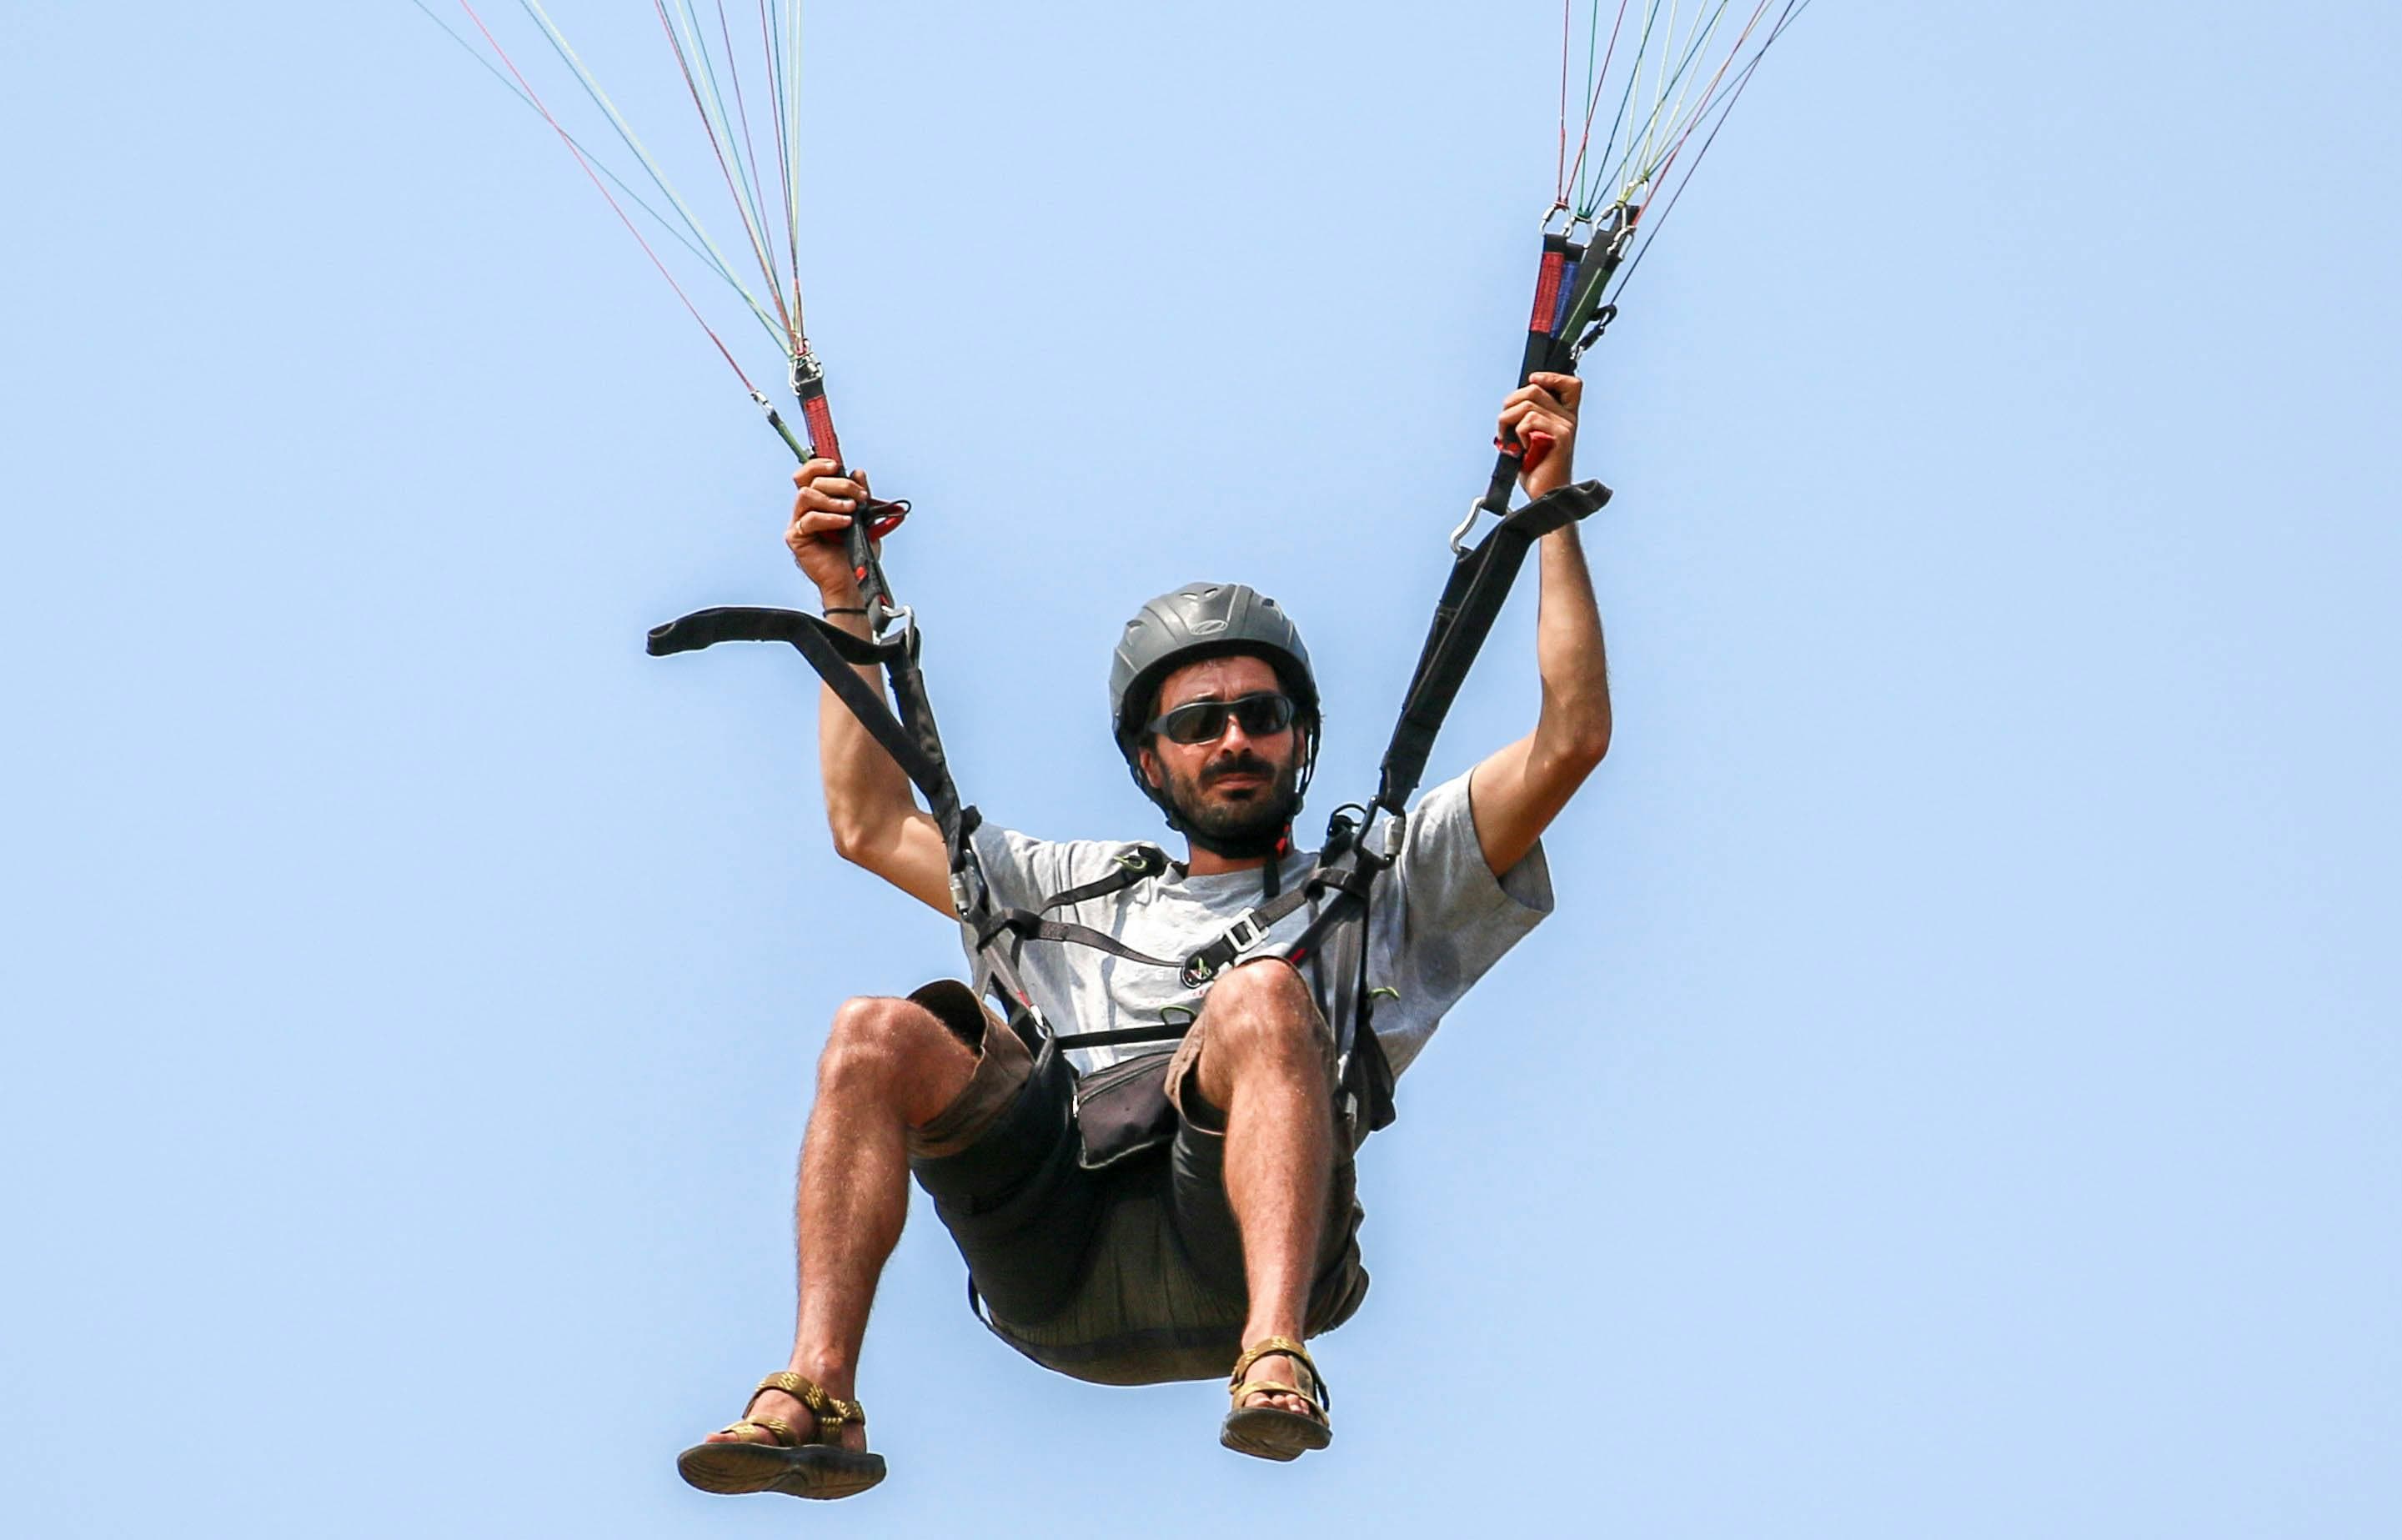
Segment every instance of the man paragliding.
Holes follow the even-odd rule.
[[[1553,904],[1539,838],[1607,752],[1611,722],[1601,630],[1575,526],[1608,501],[1608,488],[1570,480],[1581,386],[1574,375],[1763,58],[1811,0],[1562,0],[1558,157],[1518,384],[1501,409],[1495,474],[1450,540],[1454,562],[1369,799],[1336,812],[1319,851],[1296,850],[1292,832],[1318,748],[1321,695],[1299,631],[1270,598],[1239,582],[1194,583],[1150,601],[1124,629],[1109,675],[1112,733],[1128,770],[1187,846],[1181,861],[1145,842],[1042,841],[984,822],[950,777],[919,663],[919,627],[886,582],[878,543],[907,514],[847,468],[803,309],[799,0],[761,0],[755,48],[695,0],[658,0],[655,8],[744,238],[721,245],[538,0],[518,8],[592,112],[573,129],[470,0],[462,30],[413,0],[554,132],[802,465],[786,542],[821,596],[821,614],[737,606],[699,610],[652,631],[648,650],[663,657],[739,640],[790,643],[824,681],[820,756],[834,840],[840,854],[960,923],[972,976],[843,1006],[821,1055],[798,1190],[799,1312],[788,1367],[761,1380],[739,1419],[679,1457],[683,1478],[705,1491],[845,1497],[882,1480],[855,1385],[868,1309],[918,1181],[960,1249],[980,1318],[1035,1362],[1092,1382],[1127,1384],[1231,1376],[1221,1441],[1241,1453],[1284,1462],[1331,1443],[1331,1399],[1307,1342],[1347,1320],[1365,1297],[1354,1164],[1367,1134],[1393,1121],[1392,1089],[1445,1014]],[[1540,712],[1531,733],[1415,800],[1436,736],[1528,554],[1539,558]],[[677,267],[722,281],[776,346],[800,417],[796,433],[677,276]],[[1570,90],[1581,33],[1585,82]]]
[[[1330,1444],[1330,1395],[1306,1342],[1348,1319],[1365,1297],[1353,1159],[1375,1116],[1359,1088],[1406,1070],[1447,1010],[1552,908],[1540,835],[1604,756],[1611,728],[1601,624],[1572,519],[1538,540],[1541,708],[1531,732],[1424,796],[1369,881],[1353,959],[1312,931],[1338,882],[1294,904],[1323,854],[1295,850],[1292,832],[1318,748],[1320,695],[1300,631],[1272,599],[1239,582],[1194,583],[1151,600],[1125,628],[1109,672],[1113,737],[1133,775],[1188,846],[1182,861],[1126,841],[1049,842],[985,823],[968,834],[992,911],[1024,917],[1005,943],[1031,1010],[1002,1013],[971,985],[940,979],[903,998],[860,996],[837,1011],[821,1058],[798,1177],[798,1321],[789,1364],[759,1383],[739,1420],[682,1454],[683,1478],[707,1491],[847,1496],[882,1479],[855,1386],[862,1340],[878,1275],[901,1231],[913,1173],[959,1246],[989,1327],[1038,1363],[1104,1383],[1232,1376],[1221,1441],[1242,1453],[1284,1461]],[[821,712],[821,759],[828,817],[839,853],[948,917],[963,913],[944,827],[912,798],[910,777],[832,688]],[[846,543],[853,521],[875,509],[865,479],[818,458],[803,465],[786,540],[834,624],[864,641],[872,604]],[[1501,409],[1500,438],[1525,449],[1521,484],[1537,500],[1569,488],[1581,384],[1573,376],[1538,371]],[[1335,1024],[1365,1002],[1372,1029],[1340,1053]],[[1215,947],[1214,969],[1149,965]]]

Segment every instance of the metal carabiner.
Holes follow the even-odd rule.
[[[1619,308],[1613,303],[1602,305],[1594,313],[1579,340],[1570,346],[1569,356],[1572,365],[1580,361],[1586,351],[1597,342],[1617,315]]]
[[[1485,511],[1482,498],[1472,499],[1467,517],[1450,533],[1449,548],[1456,558],[1464,557],[1468,554],[1468,548],[1464,543],[1466,535],[1474,527],[1480,513]]]

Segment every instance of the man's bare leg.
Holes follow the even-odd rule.
[[[926,1124],[959,1096],[975,1069],[976,1054],[925,1007],[899,998],[856,998],[840,1007],[819,1062],[817,1096],[805,1135],[795,1204],[799,1293],[794,1343],[788,1367],[836,1396],[854,1400],[857,1362],[879,1273],[900,1236],[908,1202],[907,1131]],[[773,1390],[761,1393],[751,1409],[806,1430],[813,1425],[811,1413],[793,1397]],[[844,1447],[865,1448],[864,1430],[853,1425],[841,1430]],[[735,1441],[745,1435],[711,1434],[710,1442]]]
[[[1201,1094],[1226,1118],[1224,1172],[1228,1197],[1242,1239],[1249,1302],[1242,1339],[1247,1344],[1276,1335],[1301,1341],[1329,1196],[1333,1148],[1332,1099],[1318,1008],[1298,972],[1279,960],[1240,966],[1212,986],[1205,1009],[1205,1034],[1195,1074]],[[1259,1360],[1249,1378],[1301,1384],[1291,1358],[1275,1354]],[[1259,1393],[1244,1404],[1306,1412],[1300,1397]]]

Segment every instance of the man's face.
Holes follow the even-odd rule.
[[[1139,753],[1147,782],[1165,792],[1183,824],[1207,839],[1230,843],[1274,838],[1292,817],[1303,741],[1298,723],[1255,738],[1229,713],[1222,735],[1208,742],[1179,744],[1165,734],[1152,734]],[[1167,675],[1157,694],[1152,720],[1196,701],[1232,701],[1247,695],[1284,690],[1273,666],[1254,656],[1230,656],[1189,664]]]

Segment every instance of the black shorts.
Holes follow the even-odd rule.
[[[1033,1047],[983,1007],[964,985],[944,979],[911,995],[983,1049],[975,1075],[953,1105],[911,1137],[911,1168],[961,1252],[987,1325],[1022,1353],[1057,1371],[1099,1383],[1126,1384],[1223,1377],[1239,1353],[1248,1295],[1238,1230],[1224,1190],[1222,1123],[1187,1084],[1166,1095],[1170,1067],[1188,1079],[1199,1042],[1111,1065],[1084,1081],[1047,1039]],[[1310,1336],[1334,1328],[1357,1311],[1369,1284],[1360,1254],[1356,1168],[1340,1137],[1305,1327]],[[1154,1138],[1093,1137],[1103,1086],[1119,1105],[1145,1101],[1163,1112]]]

